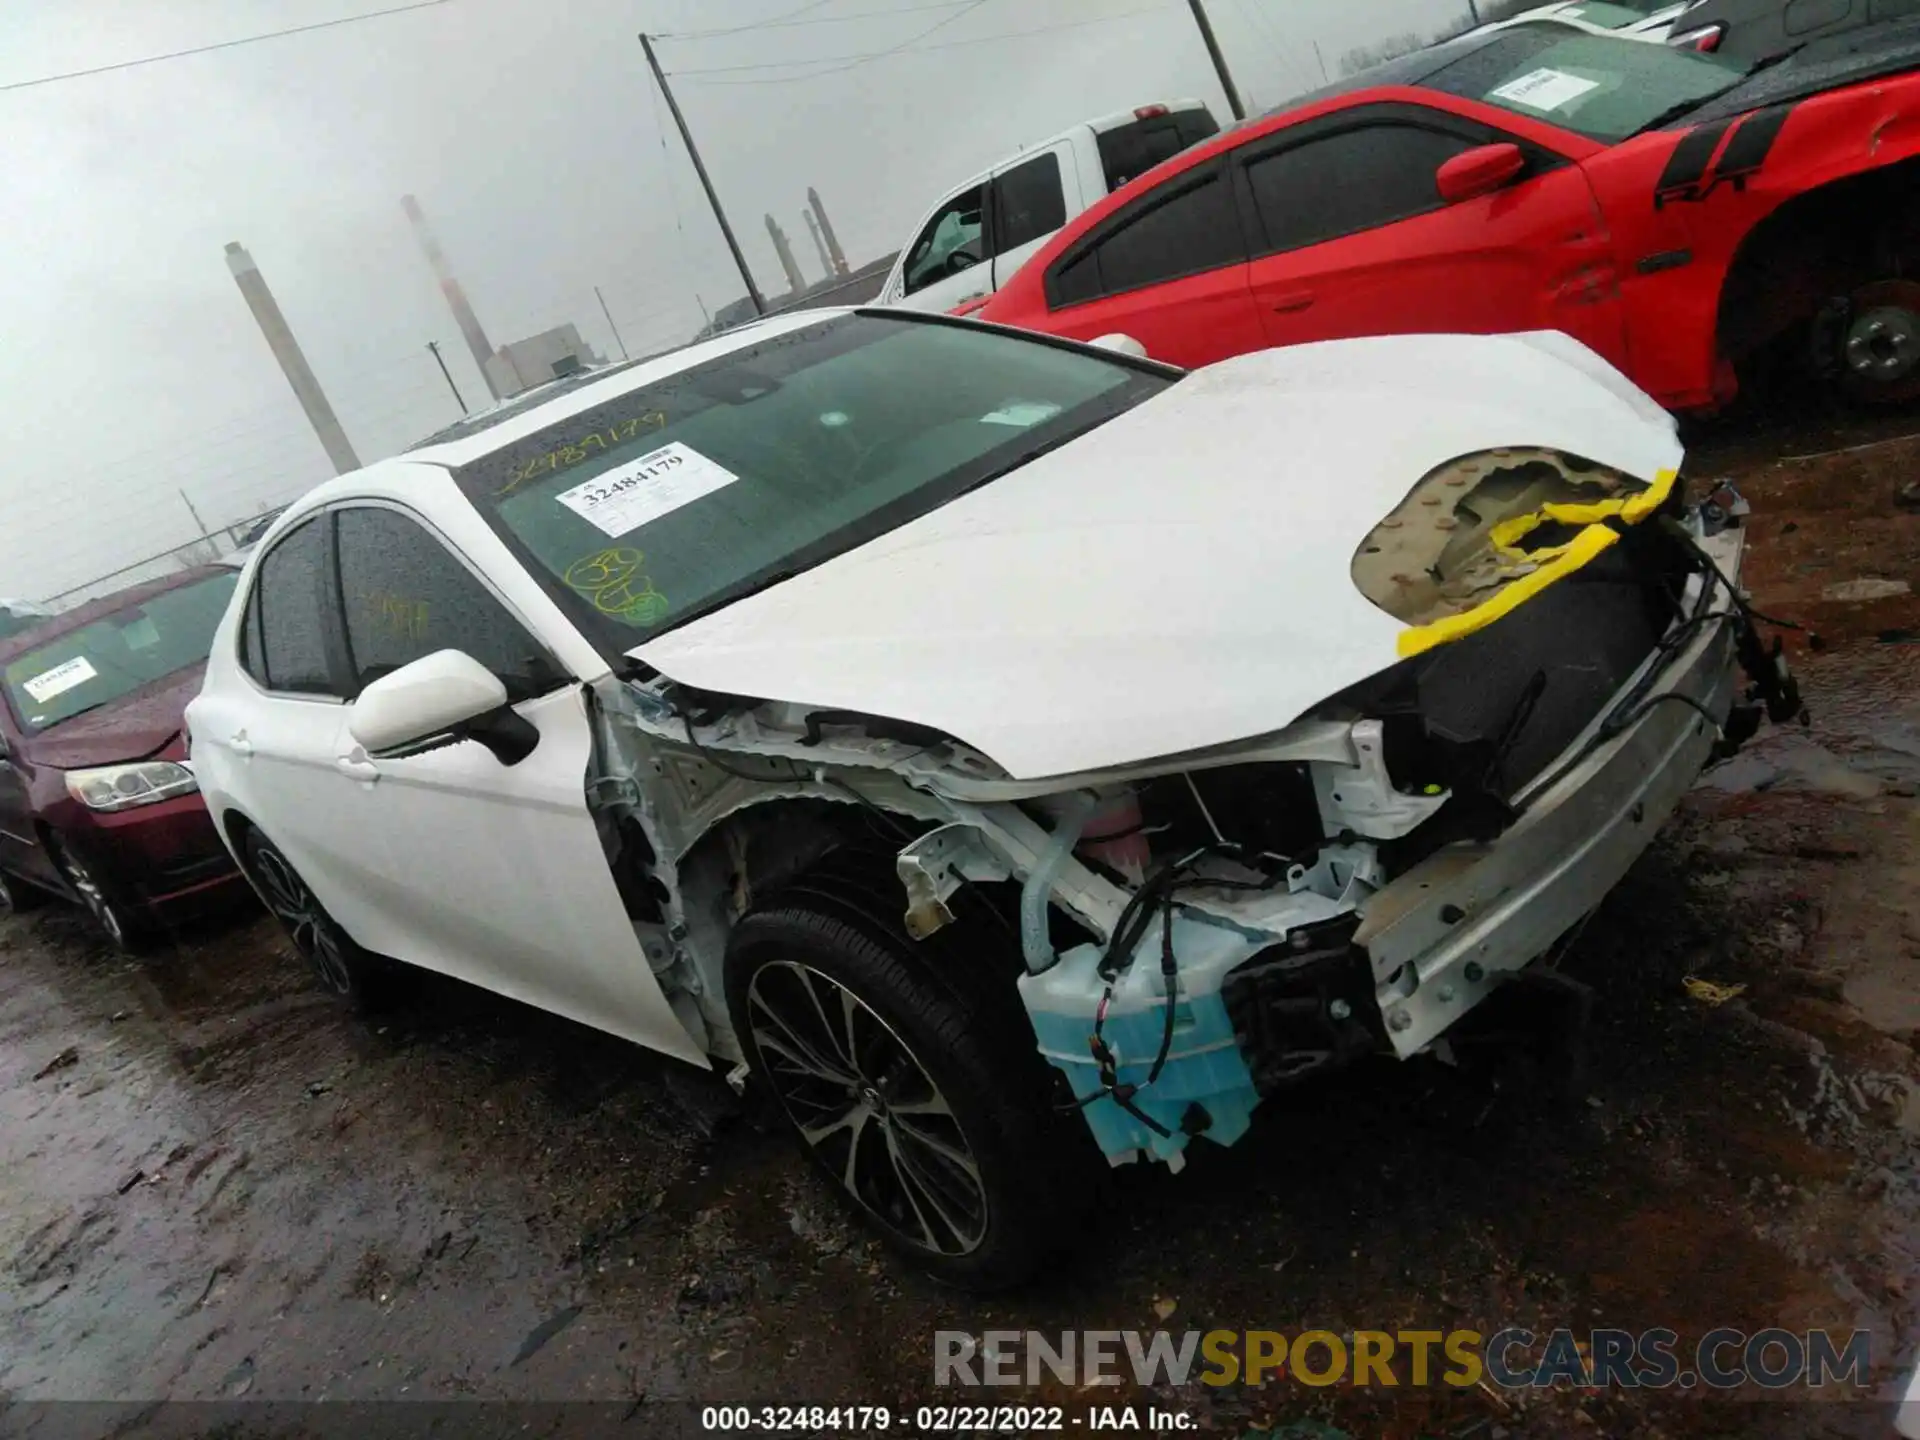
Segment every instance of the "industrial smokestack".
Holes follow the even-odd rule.
[[[404,195],[401,202],[473,358],[494,400],[503,398],[488,367],[494,352],[480,322],[451,268],[414,195]]]
[[[360,462],[253,259],[237,241],[225,245],[227,263],[246,302],[337,473],[344,474],[360,468]]]
[[[809,208],[803,210],[803,216],[817,252],[824,273],[830,278],[836,273],[813,211]]]
[[[791,293],[797,297],[805,288],[806,283],[798,267],[787,236],[770,213],[765,216],[765,222],[780,263],[786,275]]]
[[[810,208],[816,217],[830,255],[833,272],[843,277],[850,273],[848,264],[816,189],[809,187],[807,193]]]

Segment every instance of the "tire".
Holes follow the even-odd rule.
[[[1849,301],[1849,319],[1839,339],[1838,372],[1847,395],[1860,403],[1874,406],[1903,404],[1920,398],[1920,282],[1896,279],[1873,282],[1854,292]]]
[[[48,834],[45,839],[46,848],[75,897],[117,951],[130,955],[141,953],[152,939],[150,924],[116,896],[93,864],[58,834]]]
[[[975,1292],[1005,1288],[1032,1276],[1074,1230],[1075,1211],[1091,1197],[1083,1126],[1053,1110],[1052,1072],[1034,1049],[1021,1007],[953,984],[956,976],[975,976],[983,986],[1007,984],[975,956],[931,953],[878,923],[803,900],[750,914],[735,927],[725,961],[729,1011],[751,1070],[776,1101],[808,1158],[886,1242],[938,1279]]]
[[[286,857],[258,830],[248,830],[243,846],[247,875],[262,900],[311,969],[320,988],[345,1000],[354,1010],[364,1013],[377,1008],[387,993],[390,968],[386,962],[359,947],[330,916]]]
[[[39,905],[44,897],[44,893],[30,884],[12,877],[4,871],[0,871],[0,918],[19,912],[23,912]]]

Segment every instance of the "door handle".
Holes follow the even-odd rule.
[[[350,755],[337,757],[334,763],[337,772],[348,778],[370,784],[378,781],[381,775],[379,768],[361,752]]]
[[[254,752],[254,748],[248,737],[247,733],[243,730],[232,735],[229,740],[229,748],[236,754],[244,758],[250,758]]]
[[[1310,308],[1315,302],[1316,296],[1311,292],[1296,292],[1283,295],[1274,300],[1271,307],[1276,314],[1296,313]]]

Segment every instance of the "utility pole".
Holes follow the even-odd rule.
[[[1316,39],[1312,42],[1318,66],[1321,70],[1323,78],[1323,83],[1330,83],[1330,77],[1320,42]]]
[[[594,292],[624,360],[629,360],[630,356],[599,287],[595,285]]]
[[[768,312],[764,299],[755,283],[683,116],[659,63],[650,37],[644,32],[638,36],[647,60],[666,102],[732,257],[738,269],[757,314],[764,315]]]
[[[205,523],[184,488],[180,488],[178,492],[195,523],[204,538],[210,538],[210,533]]]
[[[1203,5],[1203,0],[1189,0],[1190,8],[1220,83],[1225,93],[1234,120],[1246,120],[1246,113],[1238,91],[1233,81]]]
[[[1478,7],[1477,0],[1467,0],[1468,9],[1474,25],[1477,27],[1482,24],[1481,16]]]
[[[428,341],[427,347],[438,364],[441,372],[461,409],[464,417],[470,413],[468,407],[457,387],[439,350],[437,341]]]

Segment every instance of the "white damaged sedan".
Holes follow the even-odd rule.
[[[1559,335],[1376,338],[1255,353],[1190,375],[1109,350],[894,310],[794,314],[579,382],[318,488],[285,512],[249,562],[188,717],[199,785],[237,857],[329,987],[363,999],[396,960],[449,974],[765,1088],[822,1170],[888,1239],[949,1280],[986,1287],[1025,1275],[1067,1229],[1085,1159],[1182,1161],[1191,1142],[1236,1143],[1264,1097],[1366,1055],[1443,1055],[1492,1013],[1511,1030],[1552,946],[1616,884],[1711,756],[1799,706],[1736,586],[1742,536],[1732,502],[1688,508],[1673,421],[1589,351]]]

